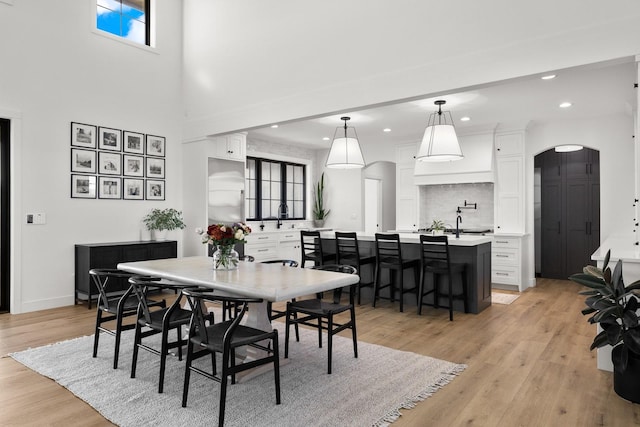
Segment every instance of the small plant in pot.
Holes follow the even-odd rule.
[[[313,216],[314,220],[314,227],[323,227],[325,219],[329,215],[330,211],[329,209],[325,209],[324,204],[324,173],[322,173],[321,178],[318,182],[315,189],[314,198]]]
[[[152,235],[152,240],[163,240],[162,236],[158,235],[162,234],[166,236],[166,231],[169,231],[177,229],[184,229],[185,225],[182,216],[182,212],[172,208],[160,209],[155,208],[143,218],[143,221]]]
[[[608,345],[613,346],[612,355],[612,360],[614,368],[614,391],[623,398],[636,403],[640,403],[640,340],[640,326],[637,311],[640,306],[637,295],[637,291],[640,287],[640,280],[636,281],[628,286],[624,285],[622,275],[622,260],[616,263],[613,273],[608,265],[610,257],[610,250],[605,257],[602,269],[592,266],[587,266],[583,269],[583,273],[571,275],[569,279],[591,289],[579,293],[587,296],[585,302],[587,307],[581,311],[585,315],[593,314],[588,320],[592,324],[598,323],[602,329],[595,338],[591,346],[591,350]]]
[[[445,227],[444,222],[440,220],[434,219],[430,227],[433,235],[440,235],[444,234]]]

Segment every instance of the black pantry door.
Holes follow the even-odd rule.
[[[599,171],[599,151],[585,148],[579,151],[564,153],[557,153],[552,149],[536,156],[535,163],[541,170],[541,276],[548,278],[567,279],[570,275],[581,271],[585,265],[592,264],[591,255],[600,245],[600,194]]]
[[[9,311],[9,276],[9,185],[10,155],[9,157],[10,141],[10,120],[0,118],[0,312]]]

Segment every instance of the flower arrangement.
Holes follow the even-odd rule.
[[[225,246],[229,246],[238,243],[244,243],[247,235],[251,233],[251,228],[243,223],[235,223],[230,225],[220,224],[213,224],[208,226],[207,230],[200,228],[196,228],[196,233],[202,236],[202,243]]]

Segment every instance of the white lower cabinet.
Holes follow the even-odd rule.
[[[492,283],[506,285],[516,286],[520,292],[527,287],[523,281],[522,266],[522,237],[518,236],[510,236],[494,235],[492,243]]]
[[[247,237],[244,251],[245,255],[250,255],[254,257],[256,262],[260,262],[278,259],[290,259],[299,262],[301,257],[300,240],[300,231],[288,231],[286,232],[280,231],[278,232],[261,232],[252,234]]]

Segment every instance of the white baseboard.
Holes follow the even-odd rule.
[[[74,295],[68,295],[54,298],[37,300],[22,302],[17,309],[11,308],[11,312],[15,314],[42,310],[55,308],[67,306],[74,304]]]

